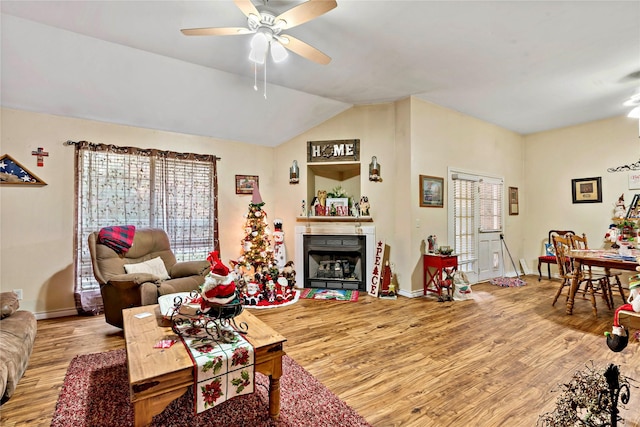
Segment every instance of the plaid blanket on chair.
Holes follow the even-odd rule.
[[[135,225],[127,225],[125,226],[119,226],[105,227],[100,230],[98,236],[98,242],[109,247],[118,253],[123,254],[127,252],[131,248],[135,232]]]

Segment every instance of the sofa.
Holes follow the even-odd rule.
[[[99,283],[104,304],[105,320],[111,325],[122,328],[123,324],[122,310],[126,308],[156,304],[160,295],[197,290],[203,283],[211,265],[207,260],[178,262],[171,249],[169,239],[165,231],[161,229],[147,228],[145,229],[136,229],[130,249],[122,254],[100,240],[98,232],[90,233],[88,241],[94,276]]]
[[[0,404],[4,403],[12,396],[19,381],[26,370],[33,347],[37,330],[37,320],[31,311],[19,310],[19,303],[18,296],[13,292],[1,292],[0,299],[1,316],[0,321],[0,385],[1,395]]]

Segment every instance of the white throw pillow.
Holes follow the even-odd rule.
[[[127,273],[147,273],[152,274],[158,277],[162,280],[166,280],[170,278],[163,261],[162,261],[161,257],[157,257],[150,260],[141,263],[133,264],[125,264],[124,267]]]

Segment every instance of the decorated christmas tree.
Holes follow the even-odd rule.
[[[274,267],[274,259],[273,248],[271,242],[270,231],[266,212],[262,210],[264,204],[257,187],[254,187],[252,197],[246,217],[245,228],[245,237],[242,243],[242,250],[241,263],[249,267],[253,267],[257,271],[267,271]]]
[[[241,292],[241,298],[244,306],[264,306],[284,304],[295,301],[299,291],[294,291],[295,279],[295,272],[292,262],[287,262],[282,268],[278,267],[272,244],[272,234],[269,228],[267,214],[262,209],[264,203],[256,186],[253,193],[248,212],[245,216],[245,236],[242,242],[242,253],[237,262],[233,264],[238,274]],[[280,220],[276,220],[273,225],[278,229],[275,234],[279,234],[279,244],[283,245],[283,234]],[[285,253],[280,253],[280,258],[286,259]]]

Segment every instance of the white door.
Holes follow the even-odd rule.
[[[492,278],[502,276],[502,269],[503,263],[500,237],[500,233],[492,232],[478,232],[478,282],[486,281]]]
[[[466,272],[471,283],[475,283],[504,275],[504,253],[501,236],[502,232],[503,204],[503,179],[464,172],[450,169],[448,198],[450,208],[448,226],[449,242],[453,242],[454,249],[458,256],[459,269]]]

